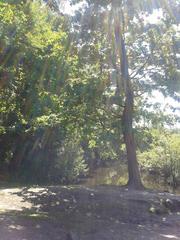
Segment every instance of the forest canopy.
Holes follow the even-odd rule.
[[[50,0],[42,1],[38,0],[28,1],[10,0],[6,1],[0,0],[0,173],[0,178],[4,179],[40,183],[75,183],[100,166],[106,166],[116,161],[120,165],[128,165],[129,187],[142,189],[141,172],[145,171],[160,175],[175,188],[180,184],[180,156],[179,152],[180,138],[180,114],[178,105],[180,101],[180,34],[179,1],[173,0],[162,1],[150,0],[136,1],[126,0],[122,1],[110,0],[105,1],[89,0],[54,1]],[[163,102],[158,103],[158,97],[161,95],[170,102],[163,106]]]

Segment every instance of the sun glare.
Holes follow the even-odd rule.
[[[76,11],[85,5],[85,2],[83,1],[79,3],[76,3],[78,4],[72,6],[69,1],[62,1],[60,2],[59,0],[59,8],[64,14],[73,15],[75,14],[75,10]]]

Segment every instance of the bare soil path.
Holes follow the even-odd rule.
[[[94,240],[157,240],[180,239],[180,195],[174,195],[167,193],[162,193],[147,191],[133,191],[122,187],[102,186],[91,188],[80,186],[75,186],[63,187],[55,186],[49,187],[43,187],[0,189],[0,240]]]

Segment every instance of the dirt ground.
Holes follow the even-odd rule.
[[[122,187],[102,186],[91,188],[80,186],[59,187],[50,186],[46,187],[32,187],[1,189],[0,192],[0,240],[142,240],[157,240],[180,239],[180,195],[174,195],[167,193],[161,193],[149,191],[133,191]]]

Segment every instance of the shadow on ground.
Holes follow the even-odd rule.
[[[0,190],[0,239],[5,240],[57,240],[93,240],[142,240],[140,239],[151,240],[180,239],[180,235],[179,231],[180,225],[180,197],[171,194],[146,191],[142,192],[134,191],[129,191],[125,188],[108,186],[100,186],[95,188],[91,188],[79,186],[57,187],[29,188]]]

